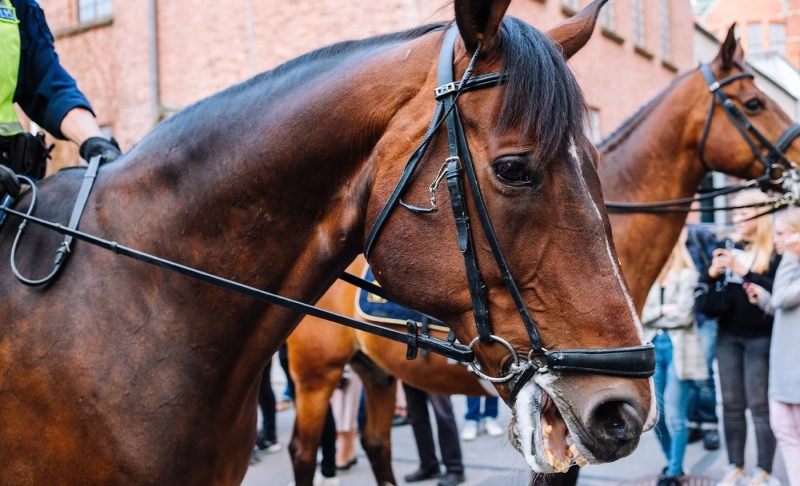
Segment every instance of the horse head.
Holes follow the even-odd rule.
[[[696,140],[705,168],[753,180],[768,171],[756,152],[769,156],[768,147],[749,131],[745,129],[745,134],[734,128],[731,116],[718,101],[709,111],[709,100],[713,95],[711,79],[704,77],[703,72],[706,67],[702,66],[693,76],[696,109],[692,115],[689,128],[699,135]],[[753,74],[744,61],[742,46],[735,37],[735,23],[730,28],[716,58],[707,66],[714,79],[720,83],[719,89],[733,104],[732,109],[739,113],[769,142],[774,144],[792,125],[792,121],[777,103],[756,86]],[[800,143],[795,140],[793,144],[791,139],[783,151],[788,162],[800,160]],[[769,158],[770,165],[780,161]],[[753,145],[748,144],[748,138],[752,141]]]
[[[366,253],[378,281],[399,301],[445,321],[462,344],[472,343],[480,371],[491,377],[511,378],[495,384],[501,396],[510,400],[515,416],[509,436],[535,472],[562,472],[574,462],[610,462],[633,452],[643,431],[654,424],[656,410],[649,379],[557,371],[543,366],[525,380],[515,373],[529,357],[532,364],[545,351],[614,348],[643,345],[641,325],[619,268],[596,171],[597,152],[583,133],[585,106],[579,87],[564,61],[588,40],[604,0],[595,1],[583,13],[544,35],[525,23],[504,15],[510,0],[455,2],[457,33],[453,66],[457,81],[475,60],[475,78],[498,71],[503,82],[493,87],[466,92],[457,99],[457,114],[466,140],[454,163],[450,120],[435,132],[418,168],[402,191],[403,205],[420,204],[433,194],[440,203],[438,210],[421,213],[398,208],[387,214],[385,208],[417,141],[422,139],[435,106],[431,94],[440,85],[436,61],[420,74],[422,89],[396,113],[388,131],[373,150],[372,192],[366,207],[366,230],[382,224],[381,234],[373,241],[369,235]],[[464,168],[465,218],[459,218],[460,206],[449,204],[436,183],[446,171],[448,190],[461,175],[451,168]],[[440,35],[436,45],[422,48],[430,60],[442,43]],[[472,250],[477,268],[470,277],[468,258],[463,255]],[[477,330],[482,320],[487,320],[491,335]],[[474,168],[475,181],[468,179],[470,163]],[[500,269],[507,264],[513,280]],[[405,57],[422,46],[412,45]],[[532,319],[534,331],[525,322]]]

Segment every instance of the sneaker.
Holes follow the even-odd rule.
[[[276,440],[272,442],[268,442],[261,440],[257,440],[256,443],[255,449],[259,457],[269,454],[279,452],[283,450],[282,444],[279,443],[276,438]]]
[[[252,466],[260,462],[260,458],[258,452],[258,447],[255,447],[250,461],[250,466]]]
[[[505,430],[497,421],[495,418],[487,417],[486,416],[484,425],[486,432],[489,436],[495,437],[500,436],[504,434]]]
[[[710,429],[704,431],[703,436],[703,442],[705,450],[711,451],[716,450],[720,448],[720,438],[719,433],[717,429]]]
[[[285,411],[291,409],[293,405],[292,401],[284,397],[276,403],[276,411],[279,412]]]
[[[730,465],[722,480],[718,482],[716,486],[748,486],[748,482],[749,478],[743,469],[734,465]]]
[[[464,473],[454,473],[448,472],[438,481],[437,486],[456,486],[461,483],[465,482],[465,477]]]
[[[333,476],[335,477],[326,477],[322,475],[321,471],[317,470],[313,479],[313,486],[340,486],[340,481],[339,477]]]
[[[657,486],[682,486],[681,478],[684,476],[668,476],[662,474],[659,478],[657,482]]]
[[[703,432],[700,428],[695,426],[696,427],[690,427],[688,437],[688,443],[691,444],[702,440],[704,436]]]
[[[473,420],[467,420],[465,423],[460,435],[461,440],[466,441],[471,441],[476,439],[478,434],[478,422]]]
[[[762,469],[757,467],[753,472],[751,479],[749,483],[752,486],[781,486],[781,482],[774,476],[768,473]]]

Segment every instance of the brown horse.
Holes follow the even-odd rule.
[[[421,142],[433,112],[439,53],[446,25],[435,25],[321,49],[194,105],[161,124],[122,159],[101,169],[80,229],[156,255],[301,301],[315,302],[361,250],[415,146]],[[0,279],[0,452],[0,484],[238,484],[245,474],[255,435],[257,389],[264,365],[302,318],[297,313],[239,296],[78,243],[60,278],[47,288],[24,288],[6,271]],[[476,56],[476,75],[503,70],[503,84],[466,93],[457,104],[476,170],[474,177],[523,300],[549,350],[642,345],[641,328],[618,269],[595,166],[595,152],[583,134],[585,102],[557,46],[527,24],[504,16],[509,1],[456,0],[455,75],[461,76]],[[450,209],[422,216],[400,209],[390,215],[370,259],[383,287],[400,301],[445,321],[465,343],[478,335]],[[541,372],[535,377],[576,428],[573,439],[584,455],[609,460],[631,451],[654,411],[649,380],[582,375],[558,377]],[[475,253],[485,281],[493,331],[525,356],[532,344],[482,231],[475,233]],[[61,172],[42,183],[39,217],[65,223],[83,171]],[[32,226],[16,264],[30,277],[47,273],[60,237]],[[422,195],[448,153],[444,130],[438,130],[404,196],[410,202],[428,199]],[[541,418],[535,407],[546,396],[530,381],[518,402],[534,409],[516,415],[525,425],[517,439],[523,448],[542,447],[535,429]],[[488,374],[503,376],[511,358],[507,349],[496,342],[475,346],[476,359]],[[9,255],[18,218],[10,216],[0,237],[0,255]],[[467,213],[476,215],[475,193],[468,187]],[[26,208],[29,195],[14,204]]]
[[[698,148],[711,95],[698,69],[685,74],[628,120],[600,146],[601,155],[600,173],[605,200],[635,202],[664,201],[692,196],[707,172],[698,159]],[[335,326],[309,318],[301,323],[288,340],[292,375],[297,383],[297,418],[291,446],[295,470],[313,467],[316,456],[307,452],[316,450],[328,401],[341,376],[343,366],[360,350],[390,374],[418,388],[435,393],[483,396],[488,394],[477,378],[463,366],[450,364],[441,356],[429,354],[414,361],[406,361],[404,346],[395,343],[387,344],[375,336]],[[685,221],[685,215],[650,215],[611,215],[612,229],[625,276],[640,306],[669,254]],[[360,359],[353,364],[364,382],[368,420],[361,440],[379,484],[395,484],[391,464],[391,423],[394,410],[395,388]],[[714,112],[705,157],[714,170],[744,177],[755,177],[763,170],[724,113],[719,109]],[[750,114],[756,127],[774,141],[788,128],[792,121],[771,99],[756,88],[750,80],[744,79],[726,88],[726,93],[742,105],[756,98],[764,104],[764,109]],[[711,67],[718,80],[743,70],[742,50],[730,34]],[[356,289],[342,282],[334,284],[319,304],[346,315],[356,315],[354,302]],[[785,151],[789,159],[800,160],[800,142],[796,142]],[[316,340],[342,343],[335,348],[320,348]],[[350,269],[357,274],[363,266],[363,261]],[[442,338],[443,333],[431,332]]]

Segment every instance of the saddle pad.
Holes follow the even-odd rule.
[[[356,309],[359,316],[368,321],[395,325],[405,327],[407,320],[411,320],[417,323],[418,327],[422,326],[423,319],[426,319],[423,315],[399,305],[386,300],[362,289],[359,289],[356,298]],[[370,267],[367,265],[362,273],[362,278],[377,285],[379,285],[375,279]],[[427,329],[449,332],[449,328],[436,325],[428,325]]]

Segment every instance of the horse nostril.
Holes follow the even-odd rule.
[[[633,406],[624,401],[611,401],[603,403],[596,408],[593,414],[593,419],[590,425],[590,430],[596,439],[615,443],[617,447],[622,447],[629,443],[638,439],[642,432],[643,428],[643,422]]]

